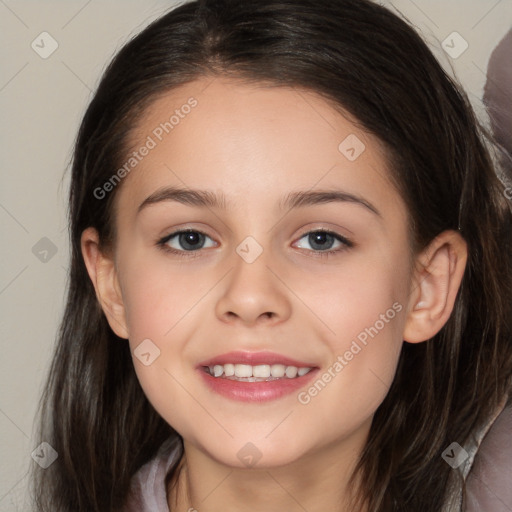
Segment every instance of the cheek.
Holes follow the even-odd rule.
[[[312,319],[316,316],[320,329],[318,333],[327,339],[332,351],[341,352],[345,351],[349,342],[368,329],[376,326],[378,331],[385,331],[386,337],[399,333],[402,325],[402,316],[400,312],[405,310],[404,305],[408,287],[407,262],[403,255],[367,255],[348,258],[339,265],[328,267],[320,273],[302,273],[293,280],[294,290],[313,314]]]
[[[184,389],[183,385],[188,388],[182,372],[187,365],[184,361],[191,320],[196,321],[194,307],[209,288],[205,285],[200,285],[200,280],[191,280],[189,275],[172,269],[155,260],[141,265],[135,259],[124,263],[123,272],[123,296],[129,335],[129,343],[135,371],[140,384],[148,400],[167,422],[180,431],[187,431],[185,419],[190,408],[190,397]],[[144,355],[149,353],[149,357],[144,362]]]
[[[181,270],[179,266],[169,266],[162,257],[150,258],[146,257],[139,260],[145,263],[138,263],[135,259],[128,262],[123,269],[123,299],[131,342],[135,343],[139,340],[147,338],[154,338],[160,340],[168,338],[176,325],[200,300],[208,288],[207,283],[186,271]]]
[[[187,410],[187,402],[190,398],[180,387],[183,371],[190,373],[194,361],[189,354],[189,340],[194,336],[194,331],[204,318],[202,314],[208,299],[208,293],[218,278],[210,273],[192,272],[185,267],[181,268],[175,264],[171,265],[161,255],[156,257],[147,254],[139,258],[134,253],[132,258],[126,258],[119,263],[122,277],[123,299],[129,335],[129,343],[135,370],[146,395],[157,410],[161,411],[174,402],[176,411],[182,409],[175,404],[183,403],[183,410]],[[138,357],[142,351],[145,346],[143,353],[150,353],[149,359],[153,362],[146,366],[143,359]]]
[[[356,424],[372,414],[384,399],[393,380],[403,340],[402,335],[405,318],[407,291],[407,259],[399,254],[386,258],[378,257],[365,260],[354,260],[330,275],[328,279],[318,279],[305,282],[302,289],[296,292],[302,297],[306,297],[311,308],[321,320],[321,332],[330,357],[318,379],[305,392],[299,400],[301,404],[312,408],[335,429],[352,422]],[[343,409],[343,415],[333,414],[338,407]],[[393,266],[388,261],[395,261]]]

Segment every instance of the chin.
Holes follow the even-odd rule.
[[[283,443],[274,443],[264,439],[264,436],[258,436],[256,441],[242,440],[244,441],[231,440],[227,443],[214,445],[210,449],[207,445],[205,451],[207,455],[219,463],[232,468],[255,469],[271,469],[285,466],[296,461],[306,454],[303,450],[294,450],[292,446],[286,446],[286,451],[283,451]]]

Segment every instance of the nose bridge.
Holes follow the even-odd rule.
[[[275,277],[269,269],[272,265],[272,251],[270,247],[270,241],[266,240],[259,243],[254,236],[248,236],[237,245],[235,250],[234,265],[233,279],[239,280],[241,284],[257,284],[259,288],[267,288]]]
[[[235,316],[245,322],[255,322],[259,317],[272,318],[283,320],[290,314],[290,305],[285,288],[276,275],[276,270],[272,268],[272,251],[270,247],[270,241],[268,237],[260,243],[255,236],[249,235],[242,240],[235,248],[232,258],[232,270],[227,277],[227,284],[216,306],[217,314],[222,319]]]

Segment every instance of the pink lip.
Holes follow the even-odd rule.
[[[319,369],[314,367],[310,372],[303,376],[290,379],[285,378],[273,381],[249,382],[245,382],[213,377],[203,369],[197,370],[200,374],[204,381],[211,390],[229,399],[246,402],[264,402],[277,399],[297,391],[308,384],[314,376],[318,373]]]
[[[204,361],[198,364],[197,368],[208,366],[230,364],[245,364],[253,366],[260,364],[266,364],[270,365],[275,364],[282,364],[286,366],[307,367],[314,367],[317,365],[306,362],[301,362],[279,354],[268,351],[253,352],[233,351]]]
[[[202,362],[196,368],[206,384],[212,391],[232,400],[247,402],[266,402],[283,397],[297,391],[308,384],[318,372],[319,368],[313,364],[301,362],[272,352],[230,352]],[[213,377],[203,367],[229,363],[234,364],[248,364],[252,365],[263,364],[282,364],[286,366],[307,367],[313,368],[306,375],[292,379],[284,378],[272,381],[246,382]]]

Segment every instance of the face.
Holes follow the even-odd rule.
[[[392,382],[402,342],[406,306],[410,296],[411,266],[407,213],[403,200],[390,182],[384,151],[378,140],[364,132],[317,95],[310,92],[210,78],[189,83],[157,100],[142,118],[131,140],[136,161],[130,161],[116,198],[115,272],[124,313],[112,326],[115,331],[122,324],[126,330],[139,383],[156,410],[184,439],[220,463],[243,468],[247,455],[259,458],[258,466],[278,467],[349,439],[366,429]],[[208,192],[207,202],[190,190]],[[240,377],[250,371],[256,383]]]

